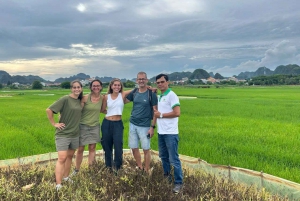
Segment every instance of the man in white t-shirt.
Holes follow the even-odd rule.
[[[171,164],[174,168],[174,184],[173,193],[179,193],[182,188],[183,184],[183,176],[181,164],[178,153],[179,130],[178,129],[178,118],[180,115],[180,105],[178,96],[169,88],[169,80],[167,75],[163,74],[156,75],[156,80],[157,88],[161,91],[161,95],[158,98],[158,110],[154,110],[154,115],[157,119],[158,136],[159,156],[162,162],[164,172],[164,176],[169,179],[171,178]]]

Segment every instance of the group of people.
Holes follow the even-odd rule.
[[[58,191],[62,186],[61,182],[72,182],[70,177],[78,173],[83,159],[83,154],[86,144],[89,150],[88,161],[90,166],[95,160],[96,144],[101,142],[105,156],[105,165],[112,171],[117,171],[122,167],[123,153],[123,136],[124,126],[122,120],[122,116],[124,105],[129,102],[133,102],[133,106],[130,117],[128,145],[132,152],[136,162],[137,168],[148,173],[150,170],[151,155],[150,150],[150,140],[154,134],[154,130],[157,126],[159,153],[162,163],[165,178],[172,180],[171,171],[171,165],[174,169],[174,184],[173,192],[177,193],[182,189],[183,183],[183,176],[181,164],[178,153],[179,130],[178,129],[178,118],[180,115],[180,104],[179,99],[175,93],[169,88],[169,77],[165,74],[160,74],[156,76],[156,84],[161,93],[159,97],[147,87],[148,80],[146,72],[138,72],[136,81],[138,88],[125,91],[122,82],[118,79],[114,79],[110,82],[106,95],[101,95],[102,87],[102,81],[95,79],[90,84],[90,93],[83,96],[83,88],[80,81],[75,81],[71,82],[71,94],[62,97],[47,108],[46,111],[50,123],[56,128],[55,137],[56,149],[58,153],[58,158],[55,169],[56,185]],[[70,174],[73,156],[77,148],[75,170]],[[143,165],[139,149],[139,144],[144,151],[144,167]],[[100,112],[105,114],[102,124],[99,123]],[[59,114],[58,123],[55,122],[54,114]],[[102,135],[101,140],[100,138],[100,128]]]

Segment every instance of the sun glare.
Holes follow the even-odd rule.
[[[77,10],[81,12],[83,12],[87,9],[86,8],[83,4],[79,4],[77,7]]]

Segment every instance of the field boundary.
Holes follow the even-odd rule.
[[[205,161],[198,158],[183,155],[179,155],[184,168],[187,168],[195,170],[201,170],[208,174],[210,174],[227,179],[234,182],[244,184],[250,186],[254,186],[261,190],[265,190],[270,193],[279,195],[283,197],[287,197],[293,200],[300,200],[300,184],[287,180],[268,174],[238,167],[210,164]],[[19,158],[4,160],[0,160],[0,169],[11,169],[16,168],[20,166],[37,165],[48,165],[46,164],[54,165],[58,157],[57,152],[49,152],[51,153],[30,156]],[[99,160],[104,160],[104,154],[103,150],[96,150],[96,158]],[[158,151],[151,150],[152,158],[157,161],[160,161]],[[127,149],[124,149],[123,152],[124,157],[128,156],[132,156],[131,150]],[[88,151],[84,151],[84,158],[87,158],[88,154]],[[141,155],[143,155],[143,151],[140,149]]]

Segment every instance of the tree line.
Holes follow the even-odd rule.
[[[219,83],[215,83],[218,85],[246,85],[244,84],[251,85],[263,85],[267,86],[276,85],[300,85],[300,75],[281,75],[277,74],[279,75],[260,76],[249,79],[248,78],[246,82],[236,82],[231,80],[229,81],[222,81]],[[40,81],[36,80],[37,81],[34,81],[32,85],[32,89],[40,89],[44,88]],[[127,81],[123,83],[125,88],[134,88],[135,86],[135,82],[128,80]],[[60,87],[66,89],[70,88],[70,82],[68,81],[64,81],[66,82],[61,83]],[[200,80],[195,82],[191,82],[190,80],[185,83],[187,84],[197,85],[201,85],[205,84]],[[108,83],[103,83],[103,88],[108,87]],[[1,83],[0,85],[0,90],[4,87]],[[207,85],[212,85],[212,83],[208,82]],[[12,90],[14,86],[10,85]],[[150,81],[147,85],[151,85]]]
[[[253,78],[248,80],[248,84],[251,85],[299,85],[300,83],[300,75],[281,75],[277,74],[279,75],[262,76],[254,77]]]

